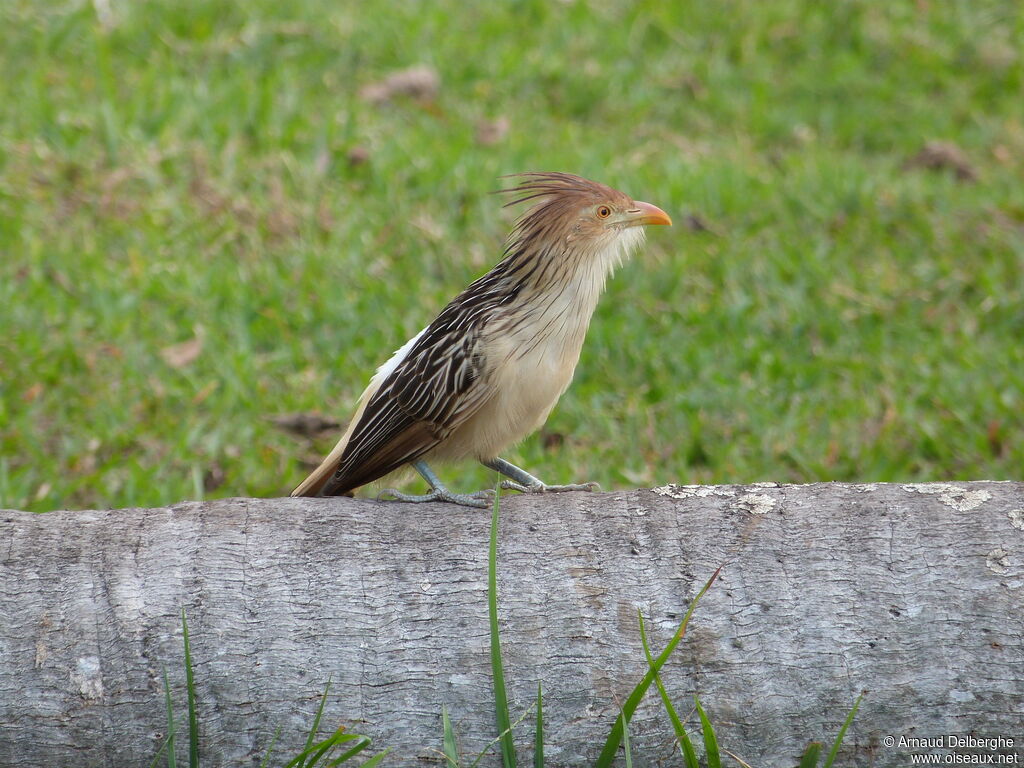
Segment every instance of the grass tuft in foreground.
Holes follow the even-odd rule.
[[[721,572],[721,566],[711,576],[692,601],[672,638],[664,650],[656,658],[651,652],[642,615],[638,614],[641,640],[649,670],[633,689],[623,704],[593,768],[612,768],[621,749],[627,768],[632,766],[633,756],[629,736],[629,722],[651,684],[655,683],[679,745],[684,768],[702,768],[696,751],[658,673],[684,638],[691,618],[700,600],[711,587]],[[446,708],[442,708],[443,754],[449,768],[475,768],[494,745],[499,744],[502,768],[513,768],[516,764],[516,750],[513,736],[514,728],[526,718],[528,711],[515,723],[511,722],[506,691],[497,618],[497,534],[499,521],[500,487],[497,487],[492,513],[488,567],[488,595],[493,683],[498,736],[469,762],[459,757],[453,728]],[[694,705],[700,721],[705,768],[721,768],[721,752],[714,729],[699,700],[695,696]],[[541,687],[538,683],[533,768],[544,767],[543,708]],[[831,768],[860,703],[858,698],[840,730],[823,768]],[[816,768],[821,745],[813,741],[805,751],[800,768]],[[742,766],[747,765],[739,758],[728,753]]]
[[[371,745],[370,738],[362,735],[347,733],[342,726],[325,738],[318,740],[322,716],[330,689],[329,680],[321,697],[304,748],[288,762],[282,764],[284,768],[332,768],[355,758]],[[188,740],[190,768],[200,768],[201,764],[195,686],[188,628],[183,608],[182,615],[186,692],[189,725]],[[156,768],[161,757],[165,755],[167,768],[176,768],[175,740],[177,724],[174,715],[172,694],[165,670],[164,678],[168,733],[148,768]],[[279,733],[279,729],[274,735],[260,764],[260,768],[268,768]],[[385,750],[361,762],[362,768],[373,768],[381,763],[389,750]]]

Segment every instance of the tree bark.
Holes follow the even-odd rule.
[[[668,642],[695,594],[720,564],[723,573],[698,606],[687,634],[662,675],[682,717],[690,713],[695,692],[716,727],[720,744],[755,767],[795,765],[809,740],[832,740],[859,693],[868,692],[846,739],[840,765],[907,765],[909,753],[970,753],[966,748],[910,747],[908,740],[963,735],[1016,740],[1004,753],[1020,755],[1024,734],[1024,483],[677,486],[625,492],[502,498],[499,540],[499,614],[513,720],[530,709],[542,681],[548,764],[570,766],[592,764],[628,692],[646,671],[636,614],[643,613],[655,654]],[[148,766],[167,733],[163,677],[165,667],[177,705],[179,756],[185,736],[181,610],[187,614],[195,675],[203,766],[258,765],[278,727],[275,756],[288,759],[300,750],[327,679],[332,681],[323,723],[328,731],[341,724],[393,750],[385,765],[441,765],[441,705],[447,705],[466,756],[482,750],[495,736],[485,592],[489,512],[441,504],[410,505],[338,499],[231,499],[161,508],[47,513],[0,512],[0,766]],[[668,720],[653,686],[629,728],[636,765],[680,765]],[[515,729],[522,763],[530,762],[533,715]],[[699,723],[690,716],[689,731],[699,743]]]

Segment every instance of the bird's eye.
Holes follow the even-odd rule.
[[[597,210],[597,216],[602,219],[606,218],[610,215],[611,211],[609,207],[605,206],[600,206]]]

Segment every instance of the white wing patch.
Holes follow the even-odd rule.
[[[378,384],[387,378],[401,363],[407,356],[410,351],[427,329],[426,327],[418,333],[397,350],[393,354],[384,364],[379,367],[371,381],[371,385],[367,388],[376,390],[374,383]]]

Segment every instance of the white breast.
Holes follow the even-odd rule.
[[[487,366],[493,366],[492,374],[495,378],[495,395],[433,452],[433,457],[454,460],[465,458],[490,459],[542,426],[573,378],[587,329],[608,275],[642,238],[642,229],[637,228],[626,231],[601,253],[593,254],[565,280],[547,290],[538,291],[526,299],[531,309],[527,321],[501,328],[486,339]]]

